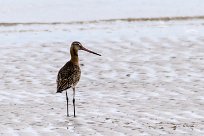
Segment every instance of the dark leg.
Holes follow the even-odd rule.
[[[76,117],[75,114],[75,88],[73,88],[73,100],[74,112],[74,117]]]
[[[69,101],[68,97],[67,92],[66,90],[66,95],[67,107],[67,118],[69,116],[68,105],[68,99]]]

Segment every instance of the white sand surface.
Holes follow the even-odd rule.
[[[111,136],[164,135],[204,135],[204,45],[204,20],[195,20],[193,21],[172,21],[164,22],[158,21],[148,22],[124,22],[120,21],[112,22],[104,22],[85,24],[35,25],[26,25],[0,26],[0,82],[0,136],[86,136],[90,135],[99,136]],[[70,45],[73,40],[78,40],[86,47],[102,54],[101,57],[86,53],[81,51],[79,54],[82,72],[82,76],[76,90],[76,111],[77,117],[73,118],[73,111],[71,102],[72,96],[72,90],[69,90],[70,105],[69,106],[71,117],[66,117],[66,103],[65,94],[56,94],[56,78],[58,70],[69,60],[69,49]]]

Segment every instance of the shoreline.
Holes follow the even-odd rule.
[[[11,26],[24,25],[22,26],[31,25],[64,25],[81,24],[94,24],[110,22],[119,22],[117,21],[124,22],[140,22],[161,21],[165,21],[163,22],[170,21],[187,21],[200,20],[204,20],[204,16],[174,16],[172,17],[155,17],[139,18],[128,18],[112,19],[95,20],[86,21],[82,21],[68,22],[0,22],[0,26]]]

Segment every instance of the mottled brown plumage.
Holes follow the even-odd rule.
[[[75,87],[79,81],[81,75],[81,71],[79,66],[78,51],[79,50],[83,50],[97,55],[101,56],[101,55],[87,49],[82,46],[80,42],[73,42],[70,48],[71,59],[59,70],[57,78],[57,93],[60,93],[72,87],[73,89],[73,96],[74,114],[74,118],[75,116]],[[67,116],[69,116],[68,109],[68,100],[67,91],[66,91],[67,109]]]
[[[61,92],[68,89],[72,87],[75,87],[77,84],[80,78],[81,72],[79,65],[74,64],[72,61],[68,61],[60,70],[58,74],[57,81],[57,92]]]

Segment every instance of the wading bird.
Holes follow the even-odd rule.
[[[75,88],[77,84],[80,79],[81,71],[79,65],[78,50],[83,50],[88,52],[91,53],[101,56],[101,55],[85,48],[86,47],[83,47],[81,43],[76,41],[72,43],[70,49],[71,59],[59,70],[57,78],[57,92],[55,93],[61,93],[66,90],[66,94],[67,108],[67,116],[69,116],[68,105],[68,101],[69,101],[67,93],[67,89],[72,88],[73,90],[73,99],[74,115],[75,118]]]

